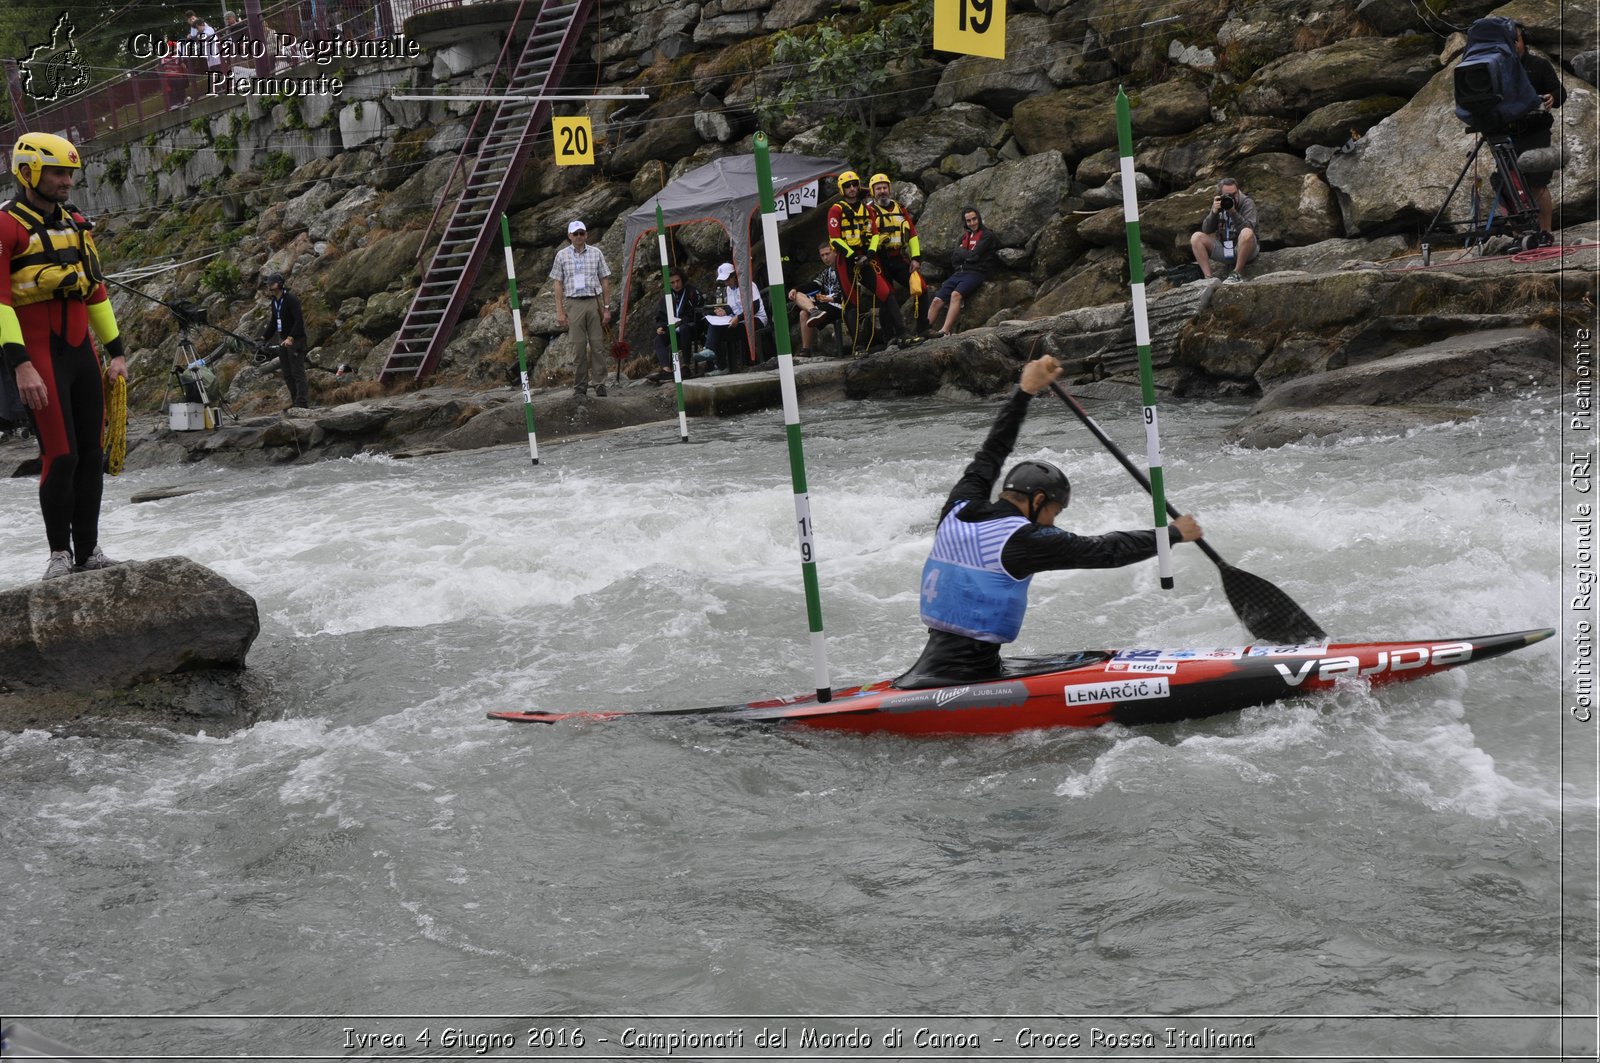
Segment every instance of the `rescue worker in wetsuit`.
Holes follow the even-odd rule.
[[[920,244],[914,223],[903,205],[893,198],[889,177],[879,172],[870,178],[871,199],[869,205],[873,223],[869,249],[876,258],[886,279],[904,289],[908,298],[912,293],[912,275],[920,273]],[[888,303],[892,309],[898,336],[905,337],[907,332],[900,310],[897,295],[891,287]],[[922,331],[921,315],[917,314],[919,335]]]
[[[1063,569],[1120,567],[1156,556],[1155,530],[1116,531],[1094,536],[1078,535],[1055,526],[1071,495],[1068,479],[1057,467],[1042,461],[1021,461],[1006,474],[998,499],[990,502],[992,486],[1012,449],[1032,399],[1060,375],[1061,369],[1053,357],[1046,356],[1026,364],[1017,390],[1007,400],[984,443],[945,502],[921,583],[921,615],[930,635],[920,659],[893,685],[907,689],[995,679],[1002,674],[1000,647],[1016,639],[1023,623],[1030,581],[1037,572]],[[1195,541],[1203,532],[1193,517],[1185,514],[1168,526],[1171,542]]]
[[[9,281],[0,293],[0,351],[30,414],[41,450],[40,504],[50,552],[44,579],[112,566],[97,541],[103,488],[102,439],[105,411],[101,361],[88,337],[91,329],[109,357],[104,372],[112,378],[128,378],[124,352],[88,222],[67,204],[81,159],[71,142],[50,133],[28,133],[17,139],[10,164],[19,192],[0,207],[0,267]]]
[[[837,177],[841,199],[829,208],[827,223],[828,238],[838,254],[837,268],[847,309],[846,319],[858,353],[863,353],[875,343],[898,337],[903,330],[899,325],[898,307],[892,307],[892,289],[871,251],[872,218],[867,198],[862,195],[860,178],[854,171],[846,171]],[[875,307],[881,308],[883,317],[892,310],[895,325],[884,322],[884,335],[873,335],[872,312]]]

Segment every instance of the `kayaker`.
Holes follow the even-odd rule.
[[[997,500],[989,501],[994,484],[1014,445],[1032,398],[1046,389],[1063,371],[1054,358],[1046,355],[1025,365],[1018,388],[1006,401],[984,443],[945,502],[921,583],[921,615],[930,635],[920,659],[893,684],[901,688],[917,688],[997,678],[1002,673],[1000,647],[1018,638],[1024,616],[1032,576],[1049,570],[1120,567],[1156,556],[1154,529],[1118,531],[1092,536],[1076,534],[1054,526],[1070,498],[1070,481],[1060,469],[1043,461],[1021,461],[1006,474]],[[1168,527],[1172,542],[1194,541],[1203,533],[1192,515],[1183,515]]]

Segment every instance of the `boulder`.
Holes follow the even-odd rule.
[[[205,669],[240,669],[260,627],[256,601],[212,570],[180,556],[129,562],[108,569],[80,573],[0,592],[0,684],[7,694],[28,691],[89,691],[132,687],[174,673]]]
[[[1600,44],[1600,5],[1594,0],[1511,0],[1507,3],[1494,5],[1492,13],[1509,17],[1524,24],[1527,41],[1534,49],[1547,53],[1558,62],[1576,66],[1573,61],[1581,53],[1594,51]]]
[[[1492,390],[1514,389],[1559,383],[1559,342],[1554,332],[1539,328],[1486,330],[1439,341],[1399,355],[1290,380],[1267,392],[1251,412],[1336,405],[1405,405],[1421,403],[1448,403],[1474,398]]]
[[[1314,145],[1339,147],[1364,133],[1373,126],[1404,106],[1406,100],[1400,97],[1379,95],[1356,100],[1341,101],[1316,108],[1288,133],[1288,144],[1301,151]]]
[[[1239,94],[1238,106],[1243,113],[1269,115],[1304,114],[1332,102],[1381,95],[1410,97],[1438,72],[1439,63],[1430,39],[1419,35],[1396,37],[1357,37],[1312,50],[1291,52],[1259,69]]]
[[[1204,125],[1192,133],[1181,136],[1140,141],[1136,146],[1135,167],[1168,188],[1183,187],[1197,180],[1215,181],[1240,169],[1243,162],[1261,155],[1290,152],[1287,133],[1291,125],[1287,120],[1273,117],[1243,116],[1229,123]]]
[[[1230,443],[1253,448],[1266,449],[1302,442],[1343,437],[1367,437],[1400,436],[1429,425],[1465,420],[1475,415],[1475,411],[1443,406],[1401,406],[1377,408],[1368,406],[1332,405],[1306,409],[1282,409],[1249,417],[1227,431],[1223,438]]]
[[[1116,90],[1109,85],[1090,85],[1059,90],[1035,96],[1016,105],[1012,115],[1013,127],[1021,148],[1027,155],[1055,149],[1072,162],[1116,145]],[[1205,89],[1193,77],[1183,77],[1129,93],[1130,119],[1136,136],[1166,136],[1188,133],[1210,122],[1210,105]]]
[[[1070,173],[1060,153],[1052,151],[1013,162],[1005,162],[936,190],[929,198],[919,225],[924,255],[940,258],[947,257],[959,236],[961,211],[965,205],[975,205],[1003,247],[1024,247],[1045,220],[1057,213],[1062,196],[1070,184]]]
[[[509,218],[514,245],[536,246],[566,243],[567,227],[571,220],[582,220],[591,233],[591,244],[597,233],[604,231],[622,214],[633,207],[634,199],[630,186],[620,182],[597,181],[577,194],[547,201],[535,207],[515,213]]]
[[[621,127],[617,144],[605,157],[606,171],[620,175],[632,175],[643,163],[658,159],[675,159],[688,154],[701,144],[701,138],[695,124],[695,115],[699,108],[698,100],[689,94],[658,102]]]
[[[1453,108],[1453,69],[1447,69],[1431,80],[1407,105],[1369,130],[1347,154],[1337,154],[1327,163],[1326,178],[1336,193],[1346,235],[1382,232],[1430,221],[1444,204],[1477,142],[1456,117]],[[1597,117],[1595,92],[1579,90],[1580,84],[1563,73],[1563,82],[1571,94],[1565,106],[1557,111],[1553,139],[1564,148],[1564,163],[1550,183],[1557,210],[1568,223],[1594,218],[1594,190],[1597,173],[1596,145],[1592,133]],[[1470,195],[1465,183],[1457,191],[1445,219],[1470,219]],[[1480,151],[1476,166],[1485,177],[1494,167],[1487,151]]]
[[[895,125],[879,144],[878,151],[888,161],[891,172],[911,177],[938,165],[946,156],[966,154],[979,149],[995,149],[1002,143],[1008,129],[1006,121],[982,106],[961,102],[927,115],[909,118]]]
[[[854,399],[949,394],[988,395],[1002,390],[1015,382],[1018,370],[1017,356],[996,329],[977,329],[922,344],[907,350],[891,351],[854,361],[846,370],[845,395]]]
[[[418,253],[422,244],[423,232],[418,230],[382,234],[365,246],[349,252],[322,272],[320,283],[326,299],[331,305],[337,305],[348,297],[384,291],[391,287],[404,287],[409,283],[414,284],[419,272]]]
[[[1005,59],[995,59],[966,54],[947,63],[932,94],[935,108],[942,109],[959,102],[977,103],[1001,115],[1007,115],[1023,101],[1054,88],[1048,72],[1060,46],[1052,38],[1049,19],[1038,15],[1015,13],[1007,17]]]
[[[1386,260],[1405,254],[1408,249],[1407,237],[1396,235],[1369,240],[1333,238],[1298,246],[1262,252],[1251,268],[1251,273],[1258,276],[1282,272],[1330,273],[1352,268],[1372,268]]]

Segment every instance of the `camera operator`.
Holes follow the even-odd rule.
[[[1243,193],[1236,178],[1226,177],[1219,182],[1218,193],[1213,198],[1210,211],[1202,220],[1200,230],[1191,235],[1191,248],[1204,280],[1212,278],[1211,259],[1220,258],[1232,267],[1225,284],[1245,281],[1244,268],[1258,253],[1258,219],[1256,206],[1251,198]]]
[[[269,343],[276,341],[281,373],[290,394],[291,408],[309,408],[308,384],[306,370],[306,335],[301,303],[296,295],[286,291],[284,277],[280,274],[273,273],[263,276],[262,283],[270,303],[269,314],[261,339]]]
[[[1566,92],[1554,67],[1548,60],[1528,52],[1525,37],[1525,27],[1520,23],[1515,23],[1515,50],[1534,90],[1540,97],[1542,111],[1545,115],[1565,102]],[[1541,233],[1550,233],[1553,228],[1553,200],[1549,189],[1550,171],[1523,170],[1524,181],[1538,208]],[[1550,147],[1552,143],[1551,127],[1553,122],[1535,121],[1530,128],[1513,136],[1513,146],[1519,155],[1537,149]]]

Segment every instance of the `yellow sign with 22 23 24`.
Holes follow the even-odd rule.
[[[933,47],[937,50],[1001,59],[1005,58],[1006,17],[1005,0],[935,0]]]
[[[586,117],[556,117],[551,120],[555,146],[555,164],[565,166],[594,164],[594,143],[590,119]]]

